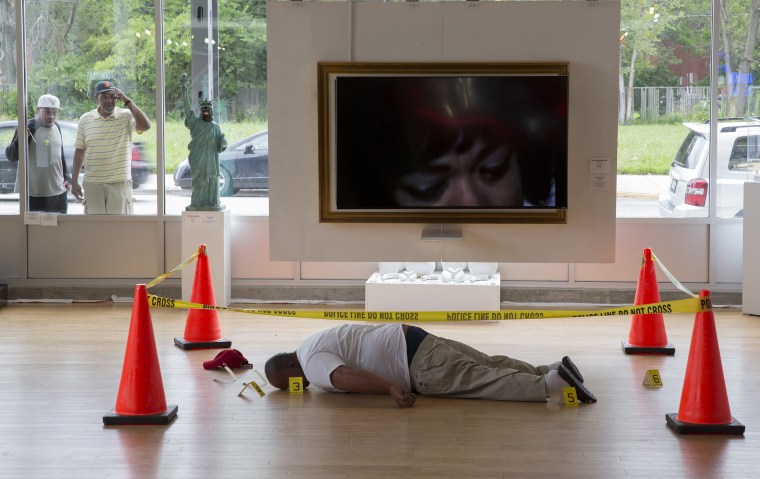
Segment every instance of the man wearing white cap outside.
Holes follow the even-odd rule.
[[[79,200],[84,199],[85,214],[133,214],[133,205],[131,169],[132,132],[140,134],[151,127],[150,121],[142,110],[109,80],[97,83],[96,90],[97,108],[81,116],[78,125],[72,176],[72,192]],[[84,164],[86,171],[83,184],[79,184],[79,174]],[[116,106],[116,101],[123,102],[123,109]]]
[[[53,95],[45,94],[39,98],[36,110],[36,117],[29,120],[27,124],[28,134],[28,145],[27,180],[29,200],[29,211],[38,211],[66,213],[68,205],[67,194],[70,187],[70,181],[65,160],[61,131],[56,119],[60,104],[59,99]],[[10,144],[6,149],[6,156],[11,161],[18,162],[18,132],[17,130]]]

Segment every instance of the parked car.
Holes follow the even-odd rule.
[[[8,161],[5,155],[5,150],[12,140],[17,125],[17,121],[1,121],[0,126],[0,193],[13,193],[15,188],[17,169],[17,163]],[[142,146],[138,143],[134,143],[132,149],[131,172],[134,189],[146,182],[150,171],[150,165],[145,161]],[[72,171],[75,150],[74,146],[77,130],[77,122],[59,121],[61,131],[65,156],[69,175]],[[80,183],[85,172],[84,168],[80,175]]]
[[[743,216],[743,186],[746,181],[760,181],[760,120],[750,119],[726,119],[718,122],[717,168],[716,183],[716,200],[718,216],[723,217]],[[671,165],[669,189],[659,195],[659,208],[661,216],[674,217],[707,217],[709,181],[709,123],[683,123],[688,132]]]
[[[268,130],[264,130],[229,145],[225,151],[220,154],[220,196],[231,196],[243,189],[255,189],[268,190]],[[187,157],[178,166],[173,178],[175,185],[184,189],[192,189],[191,169]]]

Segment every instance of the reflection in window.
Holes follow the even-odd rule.
[[[220,0],[211,4],[211,14],[197,18],[198,8],[207,6],[207,1],[203,0],[199,6],[194,0],[189,11],[187,3],[164,2],[164,27],[167,44],[171,37],[173,46],[182,40],[192,44],[189,34],[196,31],[203,32],[201,45],[192,45],[192,53],[173,47],[166,47],[166,99],[167,103],[166,142],[166,214],[180,214],[190,202],[191,174],[187,160],[189,136],[182,119],[179,85],[180,74],[186,73],[191,76],[192,92],[214,91],[214,120],[219,123],[229,146],[220,155],[220,181],[221,203],[236,214],[253,215],[268,215],[268,168],[266,66],[266,18],[265,1]],[[211,26],[212,39],[205,38]],[[193,109],[198,110],[197,98]]]
[[[759,153],[760,137],[755,135],[748,137],[742,137],[736,140],[730,156],[729,165],[729,170],[757,173],[758,168],[760,168],[760,157]]]
[[[152,3],[136,3],[123,0],[104,1],[82,0],[75,2],[67,0],[51,0],[46,2],[27,2],[25,11],[27,87],[31,101],[27,119],[37,117],[36,102],[41,95],[50,94],[60,99],[60,107],[57,116],[60,126],[68,173],[72,173],[74,156],[73,147],[81,115],[98,108],[95,87],[100,81],[112,82],[155,123],[155,48],[152,29],[154,22]],[[155,174],[156,170],[155,128],[142,135],[133,135],[130,153],[125,156],[131,176],[135,179],[133,192],[135,214],[156,214]],[[70,193],[68,199],[68,214],[83,213],[83,204]],[[30,176],[25,181],[28,189],[36,180]],[[38,163],[39,158],[29,156],[28,161]],[[116,108],[130,108],[119,101]],[[85,160],[83,176],[87,174],[87,161]],[[15,116],[16,112],[2,112]]]
[[[10,144],[17,127],[17,121],[8,120],[0,122],[0,214],[19,214],[19,208],[16,191],[17,183],[17,162],[10,162],[6,156],[6,150]]]
[[[710,99],[710,48],[712,12],[710,2],[654,2],[646,5],[632,0],[621,0],[620,68],[617,212],[617,217],[665,217],[669,218],[706,216],[707,208],[694,209],[698,195],[687,196],[688,190],[697,194],[708,170],[694,170],[706,153],[706,141],[693,134],[684,142],[692,127],[685,124],[701,124],[709,119]]]
[[[707,152],[708,142],[705,136],[692,130],[690,130],[688,135],[679,149],[674,159],[674,164],[678,165],[682,167],[692,169],[696,168],[700,161]]]

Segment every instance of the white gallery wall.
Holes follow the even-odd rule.
[[[279,260],[320,261],[367,261],[430,260],[528,262],[613,262],[615,258],[615,175],[616,170],[619,12],[619,2],[451,2],[429,3],[268,2],[268,76],[270,151],[270,236],[271,258]],[[463,224],[461,241],[421,241],[422,224],[340,224],[319,222],[317,63],[321,61],[400,61],[569,62],[569,175],[567,224]],[[609,170],[601,185],[593,184],[590,158],[608,158]]]

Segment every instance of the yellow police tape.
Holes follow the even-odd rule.
[[[163,274],[146,284],[146,289],[147,289],[161,282],[165,279],[170,276],[174,273],[183,269],[189,264],[197,258],[201,252],[200,248],[194,252],[191,257],[186,260],[179,265],[174,268],[170,271]]]
[[[601,316],[666,313],[704,312],[712,309],[710,298],[689,298],[680,300],[601,310],[512,310],[490,311],[469,311],[463,312],[441,311],[403,312],[393,311],[377,312],[338,310],[306,311],[287,309],[282,310],[233,308],[201,304],[166,298],[148,294],[150,307],[182,309],[204,309],[283,317],[336,320],[377,321],[415,321],[419,322],[446,321],[483,321]]]
[[[450,321],[482,321],[606,316],[641,314],[674,313],[698,313],[712,310],[710,297],[698,297],[677,282],[653,253],[654,259],[670,279],[675,282],[680,289],[693,297],[687,299],[598,310],[511,310],[489,311],[432,311],[410,312],[389,311],[379,312],[339,310],[306,311],[287,309],[286,310],[231,308],[183,301],[148,294],[150,307],[181,309],[203,309],[282,317],[335,320],[378,321],[408,321],[427,322]],[[170,271],[147,283],[146,288],[154,286],[174,273],[183,269],[201,254],[201,247],[191,257]]]

